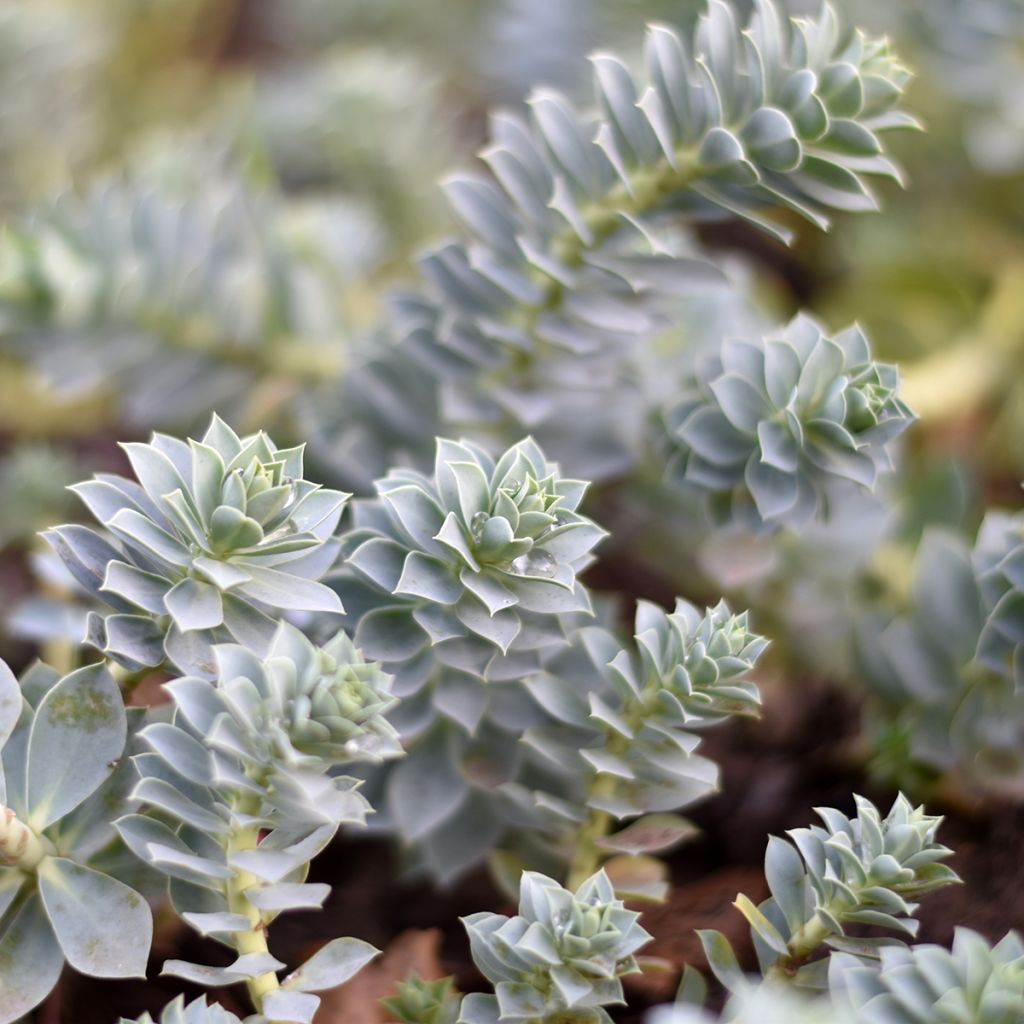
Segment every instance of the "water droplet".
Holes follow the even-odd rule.
[[[557,562],[554,556],[547,551],[535,549],[515,559],[512,563],[511,568],[516,574],[548,578],[553,578],[557,570]]]
[[[472,516],[470,529],[471,535],[474,541],[480,541],[485,527],[490,518],[489,514],[480,510]]]
[[[503,489],[513,492],[517,492],[521,489],[522,483],[517,479],[509,479],[503,484]]]

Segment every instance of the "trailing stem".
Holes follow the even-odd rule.
[[[249,931],[234,933],[232,937],[233,945],[239,955],[269,953],[265,926],[260,911],[251,903],[246,894],[247,890],[258,882],[255,876],[246,871],[237,871],[227,883],[226,890],[229,911],[246,917],[252,926]],[[258,826],[249,826],[242,828],[233,828],[227,842],[226,851],[228,863],[239,853],[256,849],[260,839],[260,830]],[[261,1012],[264,996],[280,987],[277,975],[273,970],[246,981],[247,987],[255,1009]],[[233,810],[241,815],[257,815],[260,809],[259,798],[247,793],[233,802]]]
[[[593,807],[593,802],[601,798],[612,797],[616,794],[620,780],[612,774],[598,773],[592,781],[586,797],[588,814],[578,834],[577,841],[567,877],[567,888],[574,891],[597,870],[604,856],[600,843],[611,831],[614,819],[610,812]],[[630,738],[614,732],[609,738],[605,748],[611,755],[624,756],[629,750]],[[640,698],[625,717],[631,731],[639,728],[643,721],[647,700]]]
[[[676,168],[664,160],[651,167],[635,169],[631,175],[632,190],[619,181],[602,197],[581,203],[581,216],[591,237],[586,240],[569,227],[559,232],[551,239],[551,252],[564,265],[575,268],[584,263],[586,252],[596,249],[622,228],[625,216],[637,218],[647,215],[674,194],[684,191],[701,177],[701,170],[696,160],[697,148],[692,146],[679,149]],[[557,310],[566,298],[566,286],[546,272],[534,269],[531,276],[544,290],[544,298],[540,304],[528,307],[525,316],[525,325],[539,348],[547,344],[537,335],[537,325],[541,316]],[[522,353],[520,358],[528,362],[528,354]]]

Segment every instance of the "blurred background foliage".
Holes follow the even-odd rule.
[[[703,10],[699,0],[7,0],[0,7],[0,613],[8,626],[0,654],[24,661],[34,638],[53,646],[80,621],[37,547],[36,530],[78,513],[63,486],[118,463],[112,440],[199,428],[215,408],[243,431],[264,426],[280,442],[310,440],[310,460],[326,483],[362,490],[391,462],[417,457],[437,414],[419,382],[387,362],[386,295],[416,286],[415,257],[454,228],[436,183],[446,172],[468,166],[485,138],[488,109],[521,104],[530,87],[553,85],[576,97],[587,94],[587,53],[602,46],[636,54],[644,20],[688,24]],[[834,329],[859,319],[881,358],[900,362],[906,399],[920,416],[883,506],[784,540],[706,536],[645,470],[602,487],[603,522],[617,532],[596,582],[652,596],[728,591],[754,605],[760,631],[782,638],[777,657],[860,682],[853,623],[880,606],[893,613],[911,600],[915,546],[927,524],[945,524],[972,538],[986,506],[1019,507],[1024,458],[1024,5],[1018,0],[839,0],[849,19],[889,34],[916,75],[909,104],[928,130],[896,141],[910,191],[885,188],[883,215],[841,218],[830,235],[802,229],[788,250],[737,228],[708,228],[705,242],[720,254],[747,253],[740,292],[687,299],[677,318],[687,326],[652,351],[645,370],[654,391],[682,336],[692,349],[807,308]],[[642,555],[624,586],[614,559],[618,544]],[[813,5],[789,0],[794,14]]]

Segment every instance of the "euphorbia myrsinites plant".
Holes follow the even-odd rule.
[[[272,956],[268,937],[279,914],[323,906],[331,887],[308,879],[311,863],[342,829],[373,827],[393,838],[409,868],[445,884],[486,860],[517,908],[509,915],[482,908],[464,919],[467,944],[485,989],[463,996],[451,980],[405,979],[384,1005],[404,1024],[609,1024],[650,938],[630,898],[662,899],[669,875],[658,856],[697,831],[679,812],[717,792],[719,768],[700,748],[706,729],[760,711],[763,637],[756,617],[726,604],[638,602],[628,613],[588,587],[586,573],[608,538],[579,465],[605,480],[622,464],[654,463],[663,491],[695,520],[761,543],[824,522],[868,496],[893,465],[897,439],[913,422],[895,367],[876,361],[861,327],[833,331],[802,314],[780,329],[724,340],[654,387],[643,353],[676,328],[678,292],[729,283],[692,231],[701,221],[733,219],[787,241],[796,215],[825,228],[834,213],[873,209],[872,180],[900,177],[883,144],[889,132],[916,124],[901,106],[907,74],[883,40],[843,28],[832,8],[792,21],[768,0],[757,0],[744,28],[730,5],[712,0],[689,33],[650,26],[639,71],[607,52],[594,56],[595,106],[582,114],[552,90],[534,94],[526,114],[494,116],[482,172],[451,177],[445,187],[464,236],[425,255],[423,292],[395,299],[395,335],[346,379],[356,411],[334,436],[345,452],[411,452],[408,463],[348,465],[348,478],[377,483],[361,498],[315,483],[302,446],[280,447],[264,432],[244,436],[215,414],[201,437],[124,444],[128,473],[102,473],[72,488],[95,523],[55,526],[44,535],[75,582],[87,625],[68,675],[37,662],[18,679],[0,662],[0,1024],[20,1020],[46,999],[65,966],[105,979],[145,975],[157,908],[227,948],[221,967],[168,959],[161,972],[206,987],[237,986],[251,1024],[312,1024],[324,992],[348,980],[378,954],[367,942],[339,936],[296,965]],[[996,1024],[1024,1013],[1024,946],[1014,933],[995,945],[960,929],[951,950],[913,944],[918,900],[958,879],[937,836],[940,820],[900,795],[887,812],[857,796],[854,815],[820,807],[822,823],[768,839],[765,901],[736,897],[758,957],[751,975],[721,932],[700,933],[708,967],[728,1000],[722,1021]],[[926,585],[914,586],[914,606],[864,656],[866,675],[923,694],[914,672],[941,664],[945,689],[908,728],[918,740],[956,714],[964,735],[958,757],[992,745],[990,707],[961,715],[964,690],[1015,694],[1024,676],[1020,522],[992,515],[973,554],[951,538],[925,540],[919,574],[957,581],[955,607]],[[182,995],[135,1024],[242,1024],[228,1008]],[[687,966],[676,1005],[655,1011],[656,1022],[708,1021],[705,978]],[[164,699],[147,708],[127,699],[142,680],[160,682]],[[27,242],[17,267],[47,283],[40,254]]]

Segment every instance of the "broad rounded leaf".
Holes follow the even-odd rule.
[[[96,790],[111,773],[124,748],[127,729],[126,713],[119,689],[104,666],[89,666],[70,674],[53,687],[40,704],[31,731],[28,748],[27,792],[30,824],[37,829],[44,829],[71,811]]]
[[[39,885],[46,912],[61,948],[69,963],[81,972],[100,977],[144,977],[152,936],[153,923],[150,909],[143,897],[123,883],[102,873],[63,858],[49,857],[42,862],[39,873]]]
[[[57,982],[65,961],[38,896],[32,895],[0,935],[0,1024],[13,1024],[42,1002]]]

